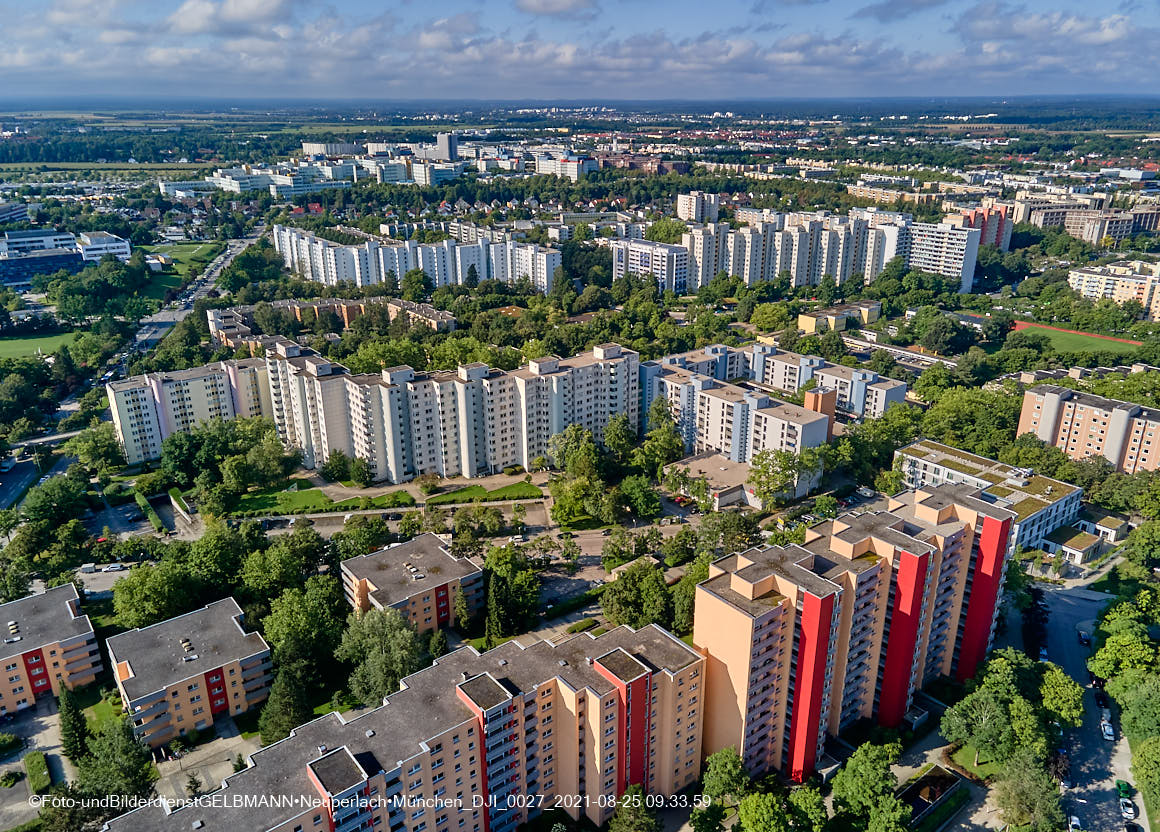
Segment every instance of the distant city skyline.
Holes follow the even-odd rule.
[[[854,97],[1153,93],[1160,89],[1160,55],[1144,46],[1160,34],[1160,0],[1109,2],[983,0],[967,3],[944,0],[721,0],[710,5],[690,0],[660,3],[641,0],[449,0],[435,4],[346,0],[321,7],[295,0],[55,0],[43,6],[21,0],[0,0],[0,73],[11,96],[148,96],[367,100],[466,99],[680,100]]]

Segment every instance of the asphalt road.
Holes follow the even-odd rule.
[[[8,508],[12,506],[28,486],[36,483],[42,475],[31,461],[25,461],[16,464],[14,468],[7,472],[0,473],[0,508]],[[76,458],[62,456],[57,459],[56,465],[44,473],[62,473]]]
[[[1063,795],[1065,814],[1079,817],[1081,828],[1089,832],[1122,832],[1125,822],[1120,813],[1114,782],[1119,779],[1131,782],[1129,746],[1119,730],[1118,715],[1112,717],[1117,732],[1115,742],[1103,740],[1100,732],[1098,712],[1085,663],[1090,649],[1078,644],[1078,633],[1081,628],[1090,633],[1096,614],[1108,602],[1098,598],[1099,594],[1082,588],[1050,589],[1045,594],[1050,613],[1047,628],[1049,659],[1057,664],[1084,687],[1085,715],[1082,727],[1068,731],[1064,745],[1070,750],[1071,772],[1075,787]],[[1146,830],[1150,829],[1138,796],[1135,802],[1139,815],[1134,821]]]

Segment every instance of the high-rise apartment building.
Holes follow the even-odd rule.
[[[482,655],[466,646],[403,680],[399,692],[389,695],[381,706],[348,719],[335,712],[294,729],[290,737],[251,754],[248,767],[226,778],[211,803],[192,801],[170,811],[155,802],[108,822],[108,832],[148,829],[163,832],[196,829],[206,832],[380,829],[419,832],[508,832],[556,804],[571,816],[602,826],[616,809],[617,798],[631,785],[641,785],[647,794],[672,795],[696,781],[700,767],[705,658],[675,637],[654,625],[636,631],[624,626],[597,637],[581,633],[555,644],[543,641],[526,648],[512,640]]]
[[[991,245],[1004,252],[1010,250],[1011,233],[1013,229],[1012,208],[1006,205],[992,205],[988,207],[964,209],[958,214],[950,214],[943,221],[955,227],[980,229],[980,245]]]
[[[682,236],[682,245],[688,253],[687,291],[694,292],[700,288],[709,284],[723,268],[725,261],[725,247],[728,236],[729,226],[725,223],[712,223],[702,226],[693,228]]]
[[[1032,387],[1025,391],[1018,429],[1019,434],[1031,432],[1046,443],[1056,447],[1073,459],[1080,460],[1101,455],[1120,471],[1129,473],[1160,468],[1160,411],[1134,403],[1119,401],[1055,385],[1044,384]]]
[[[266,363],[275,423],[284,442],[303,451],[303,463],[308,469],[323,464],[335,449],[367,461],[376,479],[399,483],[423,473],[471,477],[495,473],[513,464],[528,468],[535,458],[546,454],[549,438],[573,423],[592,431],[597,441],[602,441],[604,428],[613,417],[624,412],[635,425],[639,417],[639,354],[615,344],[598,345],[590,352],[567,359],[548,356],[531,362],[528,367],[509,372],[478,364],[461,365],[456,371],[420,373],[407,366],[387,368],[379,374],[351,374],[347,368],[285,339],[267,351]]]
[[[67,583],[0,605],[0,616],[5,621],[0,656],[4,669],[4,679],[0,683],[0,718],[35,705],[38,700],[59,694],[63,686],[72,689],[94,682],[102,667],[100,653],[90,620],[80,609],[80,600],[74,583]]]
[[[445,161],[455,161],[459,159],[458,140],[458,136],[453,133],[436,133],[436,158]]]
[[[219,715],[237,716],[265,699],[273,676],[270,648],[259,633],[246,633],[242,626],[243,613],[234,598],[225,598],[198,610],[146,627],[132,630],[108,638],[107,646],[117,688],[137,735],[154,748],[186,733],[208,729]]]
[[[160,458],[162,441],[170,434],[188,432],[197,424],[208,420],[273,416],[273,409],[264,361],[256,358],[224,361],[191,369],[146,374],[108,383],[106,387],[114,427],[128,463],[134,465]]]
[[[891,499],[887,510],[842,516],[810,528],[802,545],[760,546],[712,562],[708,578],[696,588],[693,643],[707,658],[704,746],[707,754],[731,746],[738,750],[747,769],[754,775],[777,771],[799,782],[811,775],[823,757],[826,739],[865,717],[891,729],[905,722],[914,691],[941,675],[963,680],[975,674],[992,640],[1013,514],[959,484],[905,492]]]
[[[699,223],[716,223],[719,215],[719,195],[697,191],[693,191],[687,194],[677,195],[676,208],[677,217],[688,222]]]
[[[689,251],[683,246],[643,240],[616,240],[609,241],[613,259],[613,280],[623,278],[626,274],[651,275],[656,279],[660,291],[671,291],[681,295],[687,291],[689,262]]]

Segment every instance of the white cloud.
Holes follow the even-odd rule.
[[[582,16],[589,17],[599,8],[594,0],[516,0],[516,7],[529,14],[544,16]]]

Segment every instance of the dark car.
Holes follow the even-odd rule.
[[[1091,638],[1089,634],[1082,631],[1078,633],[1078,640],[1080,645],[1085,646],[1090,646],[1091,642]]]
[[[1105,708],[1109,707],[1109,698],[1104,691],[1097,689],[1094,693],[1095,702],[1099,708]]]

